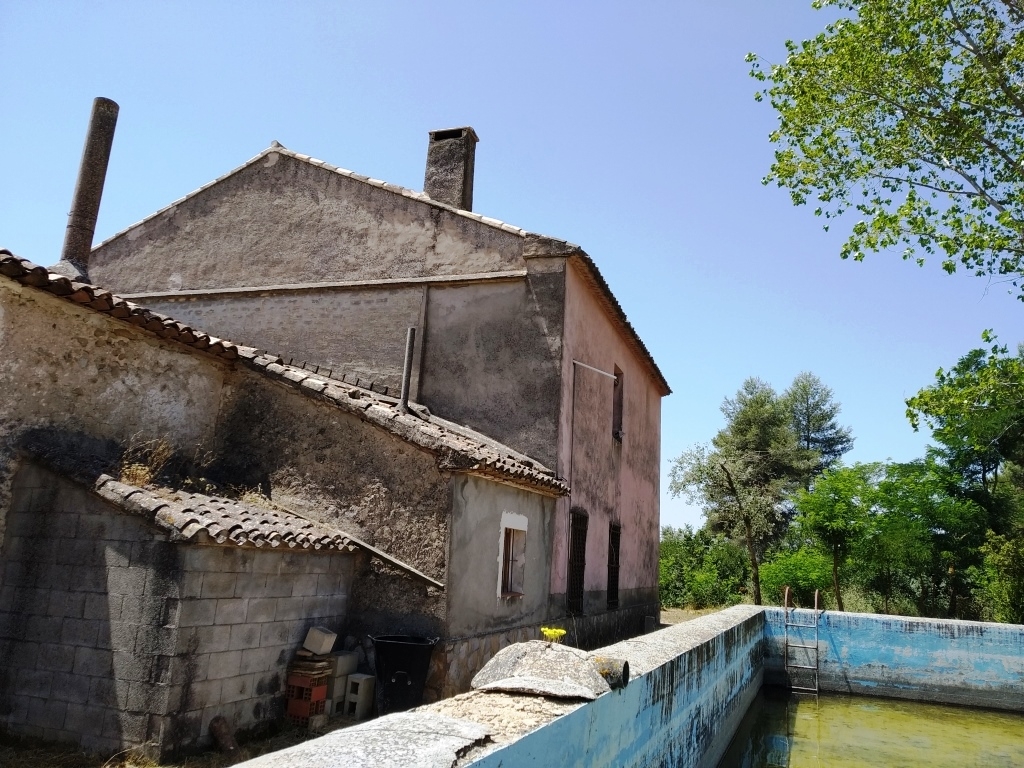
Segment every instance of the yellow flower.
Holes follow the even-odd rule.
[[[545,640],[552,643],[560,643],[563,636],[566,634],[566,630],[559,628],[554,628],[542,627],[541,632]]]

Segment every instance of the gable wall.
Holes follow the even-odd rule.
[[[522,238],[517,234],[486,226],[452,212],[338,174],[279,153],[272,153],[95,249],[90,262],[90,279],[117,293],[130,293],[402,277],[482,273],[522,268]]]

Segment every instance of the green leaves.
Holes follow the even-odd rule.
[[[1024,43],[1024,16],[1002,0],[821,0],[814,7],[833,7],[850,13],[810,40],[786,43],[786,61],[764,68],[758,56],[748,55],[751,77],[765,85],[757,97],[768,101],[779,115],[779,126],[769,138],[778,147],[766,181],[788,190],[795,206],[818,201],[816,213],[830,220],[853,210],[860,215],[839,255],[861,261],[866,253],[902,246],[903,257],[919,261],[939,253],[943,270],[953,273],[960,265],[979,275],[1020,275],[1024,267]]]

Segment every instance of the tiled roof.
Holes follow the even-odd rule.
[[[172,540],[274,548],[281,546],[303,549],[353,551],[359,548],[359,542],[340,531],[282,510],[260,507],[194,493],[167,491],[158,492],[119,482],[107,475],[100,475],[94,487],[100,496],[127,511],[143,516],[170,532]]]
[[[411,443],[438,455],[440,468],[490,476],[557,495],[569,493],[567,484],[541,464],[472,430],[436,418],[415,405],[410,413],[402,413],[397,406],[397,400],[284,363],[280,357],[214,337],[171,318],[120,298],[99,287],[75,281],[0,249],[0,274],[26,285],[51,293],[68,301],[139,327],[160,337],[215,356],[244,365],[316,399],[330,403]]]
[[[500,220],[456,207],[434,200],[425,194],[350,171],[304,154],[291,151],[275,141],[272,145],[245,163],[167,205],[95,246],[99,248],[144,223],[151,220],[271,154],[277,153],[326,170],[448,211],[454,214],[515,235],[536,241],[564,244],[567,253],[578,258],[587,272],[587,282],[596,290],[611,313],[623,326],[627,336],[662,388],[663,395],[671,394],[671,390],[663,374],[644,343],[631,324],[593,259],[578,246],[566,241],[535,234]]]

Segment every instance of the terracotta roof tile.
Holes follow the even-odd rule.
[[[145,517],[169,532],[174,540],[192,541],[203,532],[218,544],[297,548],[301,549],[353,551],[361,547],[361,542],[332,527],[317,523],[283,510],[266,508],[201,494],[178,492],[166,489],[150,490],[122,483],[102,474],[95,483],[95,490],[103,498],[128,512]]]
[[[158,336],[224,360],[233,361],[294,388],[306,395],[330,403],[411,443],[441,456],[444,467],[451,470],[477,473],[511,481],[557,495],[568,494],[568,485],[543,465],[481,434],[430,415],[423,408],[404,413],[399,411],[396,399],[285,364],[281,358],[256,349],[217,338],[141,306],[122,299],[97,286],[77,282],[20,258],[5,249],[0,249],[0,274],[23,284],[47,291],[64,299],[139,327]],[[75,299],[80,294],[85,300]]]

